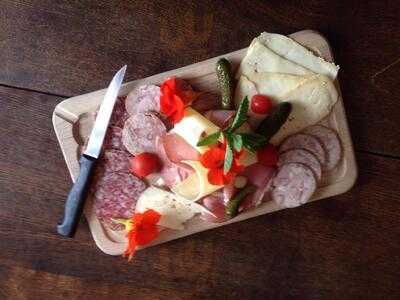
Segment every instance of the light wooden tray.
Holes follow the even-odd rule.
[[[78,161],[79,149],[83,141],[90,133],[92,126],[92,118],[87,117],[98,108],[106,91],[105,89],[65,100],[56,106],[53,115],[53,124],[63,154],[73,181],[77,178],[79,171],[79,165]],[[344,193],[352,187],[357,177],[357,170],[351,138],[349,132],[342,99],[338,82],[336,81],[336,86],[339,92],[339,99],[332,112],[322,123],[336,129],[340,136],[343,145],[344,155],[340,165],[332,172],[325,177],[314,195],[312,201]],[[120,96],[124,96],[138,85],[149,83],[159,85],[166,77],[175,76],[188,80],[197,90],[218,92],[216,76],[214,72],[215,64],[219,57],[211,59],[174,70],[130,82],[123,85],[120,92]],[[247,211],[224,223],[204,223],[197,217],[187,223],[184,231],[164,230],[156,240],[149,246],[165,242],[192,234],[272,212],[282,209],[271,201],[251,210]],[[85,213],[94,239],[98,247],[104,252],[111,255],[121,255],[127,245],[122,231],[117,233],[104,228],[96,217],[92,208],[92,201],[89,197],[85,207]],[[289,35],[294,39],[328,61],[333,61],[332,53],[328,43],[325,38],[315,31],[305,30]],[[245,54],[247,49],[242,49],[222,56],[230,59],[235,69]]]

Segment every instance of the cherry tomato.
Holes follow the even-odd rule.
[[[266,166],[276,166],[278,161],[278,152],[277,148],[273,145],[272,144],[268,144],[265,146],[257,151],[257,156],[258,162]]]
[[[160,170],[160,162],[158,156],[154,154],[145,152],[140,154],[139,154],[134,157],[130,160],[130,171],[137,176],[141,178],[145,177],[150,174],[156,172]]]
[[[259,94],[257,94],[253,96],[251,100],[251,109],[254,113],[261,114],[265,114],[269,113],[272,107],[272,102],[270,98],[266,96]]]

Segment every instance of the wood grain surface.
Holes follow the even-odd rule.
[[[400,30],[399,25],[400,5],[398,1],[97,1],[2,0],[0,6],[0,299],[93,299],[108,299],[112,297],[144,299],[291,299],[353,299],[400,298],[400,128]],[[62,214],[65,196],[70,186],[70,179],[52,129],[51,114],[55,106],[66,97],[102,88],[116,69],[126,63],[130,66],[128,81],[186,65],[247,46],[253,37],[263,30],[287,34],[304,29],[316,29],[326,36],[333,48],[335,59],[341,66],[339,78],[354,142],[359,169],[359,180],[351,192],[304,207],[278,212],[168,243],[140,252],[132,263],[103,254],[95,247],[84,219],[75,240],[61,239],[55,233],[55,225]]]

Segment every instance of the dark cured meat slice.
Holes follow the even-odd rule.
[[[125,123],[122,134],[122,141],[124,146],[131,154],[136,155],[145,152],[149,152],[156,153],[156,145],[155,143],[157,138],[166,133],[166,129],[162,121],[154,114],[147,113],[145,114],[137,114],[129,118]]]
[[[192,102],[191,107],[195,110],[199,112],[204,112],[209,110],[220,109],[221,107],[221,101],[219,96],[215,94],[207,93],[202,93]]]
[[[304,132],[311,135],[315,137],[320,141],[324,148],[327,154],[327,160],[325,166],[325,170],[329,171],[335,168],[338,164],[341,159],[342,155],[342,148],[339,136],[335,131],[325,126],[319,125],[315,125],[305,129]]]
[[[98,168],[103,168],[105,172],[109,173],[110,172],[124,172],[128,173],[129,172],[130,164],[130,160],[131,156],[125,151],[117,150],[112,149],[114,150],[105,150],[100,159]]]
[[[326,154],[324,149],[318,139],[311,135],[301,133],[297,133],[285,139],[282,143],[279,148],[280,153],[288,150],[295,149],[304,149],[309,151],[315,155],[321,164],[323,169],[326,162]]]
[[[271,194],[272,198],[279,206],[289,208],[296,207],[308,202],[316,189],[317,183],[313,173],[311,169],[305,165],[300,163],[288,163],[281,166],[277,174],[273,179],[271,188],[272,188]]]
[[[122,143],[122,129],[121,127],[113,126],[109,126],[103,143],[103,149],[107,150],[110,149],[122,150],[124,147]]]
[[[109,125],[114,126],[116,126],[122,128],[125,122],[128,117],[128,115],[125,108],[125,97],[118,97],[114,106],[113,112],[110,119]]]
[[[321,180],[322,174],[321,165],[315,155],[308,151],[309,150],[301,149],[291,149],[280,154],[279,157],[278,166],[280,166],[286,163],[290,163],[295,162],[302,163],[306,165],[312,169],[317,180]]]
[[[112,222],[111,218],[121,218],[126,219],[131,217],[134,212],[137,200],[146,187],[145,183],[143,181],[131,174],[123,172],[105,172],[95,180],[93,187],[94,210],[98,218],[113,229],[123,229],[118,226],[111,226]]]
[[[154,112],[160,112],[160,95],[161,95],[159,86],[153,85],[141,85],[129,93],[125,103],[127,112],[132,116],[139,113]]]

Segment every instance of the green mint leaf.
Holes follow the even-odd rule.
[[[233,151],[231,146],[228,142],[226,149],[224,164],[224,174],[227,174],[231,168],[232,167],[233,159]]]
[[[240,134],[241,136],[244,149],[245,147],[248,151],[252,152],[256,152],[259,149],[266,145],[268,143],[268,139],[262,135],[254,133],[242,133]]]
[[[242,125],[246,120],[247,122],[247,113],[249,106],[249,101],[247,97],[247,95],[241,102],[238,109],[234,119],[231,125],[228,127],[227,132],[233,132],[242,126]]]
[[[197,146],[204,146],[211,145],[217,143],[218,140],[221,134],[221,132],[219,131],[217,132],[207,136],[201,140],[197,143]]]
[[[238,152],[240,152],[242,148],[243,144],[242,137],[240,134],[234,134],[232,135],[233,143],[233,148]]]

